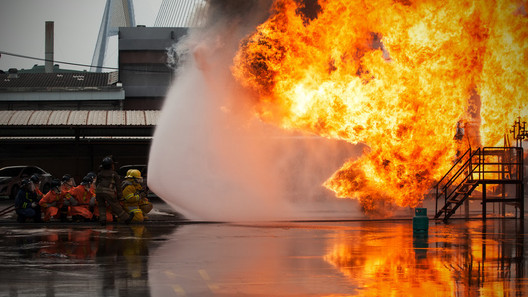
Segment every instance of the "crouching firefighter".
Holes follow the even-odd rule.
[[[59,180],[52,180],[50,187],[50,189],[39,202],[39,203],[44,213],[44,221],[47,222],[53,219],[57,220],[60,219],[60,210],[63,206],[63,199],[60,194],[60,187],[61,185]]]
[[[122,193],[121,189],[119,188],[120,184],[119,176],[114,170],[114,163],[112,158],[108,156],[103,159],[101,164],[101,168],[97,175],[95,183],[96,183],[96,198],[100,214],[105,214],[107,203],[110,207],[112,212],[119,220],[128,224],[132,221],[134,215],[127,212],[119,202],[118,199],[121,199]],[[99,215],[99,220],[102,226],[106,224],[106,217],[103,215]]]
[[[91,221],[93,215],[90,209],[90,204],[92,207],[95,203],[95,199],[90,191],[90,187],[93,180],[89,177],[84,177],[80,185],[76,187],[71,190],[70,206],[70,210],[72,217],[73,221],[79,222],[82,221]]]
[[[37,195],[34,189],[34,184],[28,179],[24,179],[21,184],[21,187],[17,194],[15,198],[15,209],[18,216],[16,221],[23,223],[28,219],[33,219],[34,222],[41,222],[41,211]]]
[[[123,205],[129,213],[134,215],[133,220],[135,222],[143,222],[146,218],[146,214],[152,209],[152,205],[145,196],[146,196],[144,192],[141,184],[143,180],[140,171],[136,169],[130,169],[127,173],[125,180],[122,185],[123,191],[123,196],[122,201]]]

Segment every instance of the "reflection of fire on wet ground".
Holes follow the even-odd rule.
[[[528,287],[525,279],[523,247],[524,242],[522,225],[517,221],[494,221],[485,225],[480,221],[459,222],[451,226],[442,225],[431,228],[430,235],[410,237],[410,226],[383,224],[376,228],[365,228],[360,236],[346,231],[341,231],[330,241],[330,250],[323,258],[351,280],[358,283],[358,296],[429,296],[434,292],[435,296],[506,296],[525,291]]]

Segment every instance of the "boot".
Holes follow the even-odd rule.
[[[126,225],[130,224],[134,217],[135,216],[134,213],[129,213],[129,218],[125,220],[125,224],[128,224]]]

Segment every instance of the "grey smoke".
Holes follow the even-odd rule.
[[[257,25],[267,17],[270,1],[255,1],[248,4],[244,1],[220,1],[210,1],[211,20],[205,28],[191,30],[187,38],[175,45],[174,50],[186,57],[166,98],[151,148],[149,160],[149,187],[176,210],[191,220],[236,221],[313,219],[328,219],[362,217],[356,201],[335,198],[334,194],[322,187],[322,183],[348,159],[361,155],[363,146],[284,130],[263,122],[255,116],[252,106],[252,97],[235,82],[230,72],[232,61],[241,40],[255,29]]]

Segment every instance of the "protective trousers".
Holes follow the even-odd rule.
[[[119,221],[125,221],[129,218],[129,214],[125,211],[115,196],[104,193],[96,192],[96,198],[99,210],[99,215],[100,213],[99,220],[101,222],[106,222],[106,216],[100,214],[106,214],[106,205],[108,204],[113,214],[118,217]]]

